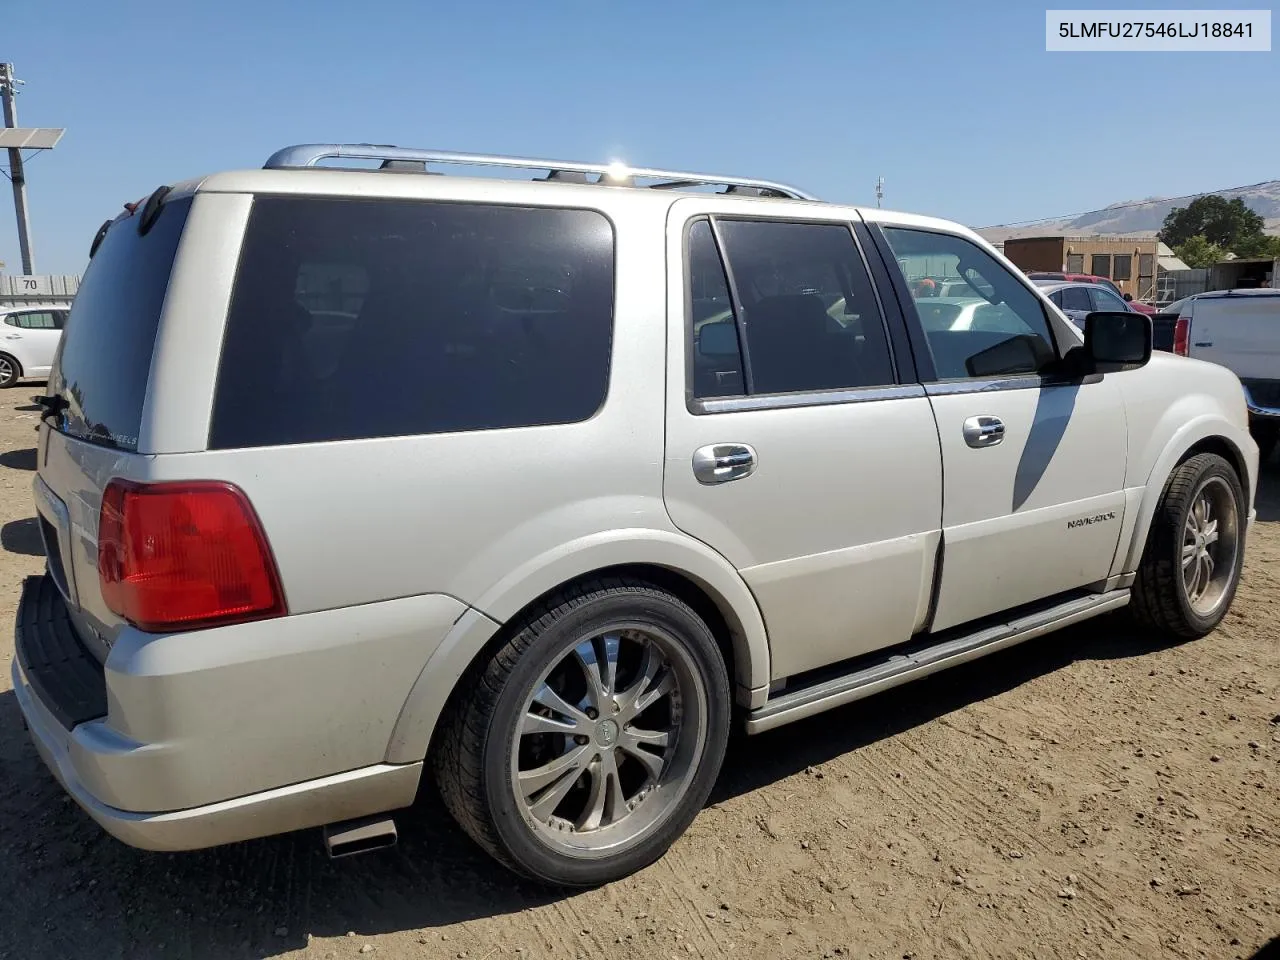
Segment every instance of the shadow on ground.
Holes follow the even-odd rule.
[[[436,927],[487,916],[518,912],[557,898],[556,893],[520,881],[482,855],[457,829],[429,789],[414,809],[397,816],[401,839],[397,849],[339,861],[327,861],[315,830],[189,854],[155,854],[132,850],[106,836],[64,797],[25,740],[13,693],[0,693],[0,752],[11,788],[0,788],[0,928],[31,933],[14,957],[96,957],[168,955],[236,959],[274,955],[304,946],[306,933],[332,938],[353,931],[359,936]],[[909,696],[887,694],[753,738],[739,737],[733,744],[711,802],[720,802],[930,721],[970,703],[996,695],[1080,658],[1121,658],[1150,651],[1120,617],[1108,617],[915,683]],[[71,878],[69,887],[54,886],[58,878]]]
[[[31,556],[44,556],[44,549],[37,518],[32,517],[7,522],[0,529],[0,546],[10,552]]]
[[[424,930],[488,916],[519,912],[564,896],[516,879],[481,853],[457,830],[429,789],[416,807],[397,816],[402,841],[397,849],[334,862],[325,859],[315,830],[183,855],[138,852],[108,837],[63,795],[27,741],[13,692],[0,692],[0,930],[12,931],[0,943],[0,958],[101,958],[169,956],[239,960],[272,956],[305,947],[307,933],[326,937]],[[1125,659],[1154,649],[1121,615],[1110,615],[955,669],[889,693],[753,738],[734,741],[711,802],[722,802],[1011,689],[1080,659]],[[1265,523],[1280,518],[1280,469],[1271,464],[1258,502]],[[1253,960],[1270,960],[1278,950],[1273,940]]]
[[[33,471],[37,470],[37,451],[35,447],[5,451],[0,454],[0,466],[6,467],[17,470]]]

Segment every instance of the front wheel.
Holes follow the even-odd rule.
[[[644,582],[601,580],[553,600],[516,628],[507,643],[465,677],[441,730],[434,756],[436,781],[449,812],[481,847],[517,873],[558,886],[593,886],[623,877],[658,859],[688,826],[708,798],[722,761],[728,737],[730,690],[726,667],[712,632],[685,602]]]
[[[1133,591],[1132,610],[1139,622],[1160,632],[1182,639],[1196,639],[1210,633],[1224,618],[1237,589],[1243,564],[1245,523],[1244,498],[1239,478],[1232,466],[1219,455],[1205,453],[1189,458],[1176,468],[1166,484],[1151,527]]]

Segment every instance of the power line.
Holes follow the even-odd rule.
[[[1194,199],[1202,196],[1243,191],[1277,182],[1275,179],[1248,185],[1204,191],[1180,196],[1130,202],[1111,205],[1103,208],[1056,216],[1051,216],[991,225],[980,229],[995,229],[1003,227],[1014,227],[1052,221],[1073,219],[1091,213],[1100,213],[1105,211],[1126,209],[1160,203]]]

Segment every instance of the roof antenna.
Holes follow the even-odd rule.
[[[882,206],[884,178],[881,176],[877,178],[876,193],[877,209]]]

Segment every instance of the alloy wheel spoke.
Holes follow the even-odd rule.
[[[578,725],[584,725],[591,722],[583,711],[567,702],[554,690],[545,681],[532,698],[534,702],[568,719]]]
[[[535,817],[544,821],[549,818],[565,795],[578,779],[587,764],[591,752],[589,746],[578,746],[559,757],[543,765],[528,771],[520,771],[518,777],[521,792]]]
[[[1198,554],[1198,548],[1195,542],[1183,544],[1182,553],[1182,567],[1185,572],[1196,559]]]
[[[601,760],[595,761],[589,766],[590,788],[588,797],[583,809],[574,826],[579,830],[595,829],[601,826],[605,812],[608,784],[603,765],[603,757]]]
[[[1184,584],[1188,599],[1194,601],[1196,594],[1200,570],[1198,553],[1193,557],[1193,561],[1184,571]]]
[[[638,716],[663,697],[673,693],[677,687],[674,675],[668,670],[659,682],[652,686],[637,697],[632,705],[628,719]]]
[[[643,741],[625,734],[620,740],[618,746],[625,754],[642,764],[646,769],[652,782],[657,782],[663,770],[665,763],[665,757],[642,748],[639,744]]]
[[[620,639],[615,633],[586,641],[574,649],[573,653],[587,681],[587,698],[598,714],[604,713],[606,702],[613,696],[617,673],[617,662]]]
[[[556,717],[548,717],[542,714],[529,711],[525,716],[521,724],[520,731],[521,736],[544,733],[572,735],[583,730],[583,725],[576,718],[571,716],[568,720],[562,720]]]
[[[626,812],[626,802],[622,790],[615,757],[612,751],[605,751],[589,766],[590,791],[582,812],[575,823],[575,827],[580,830],[596,829],[622,818]]]

